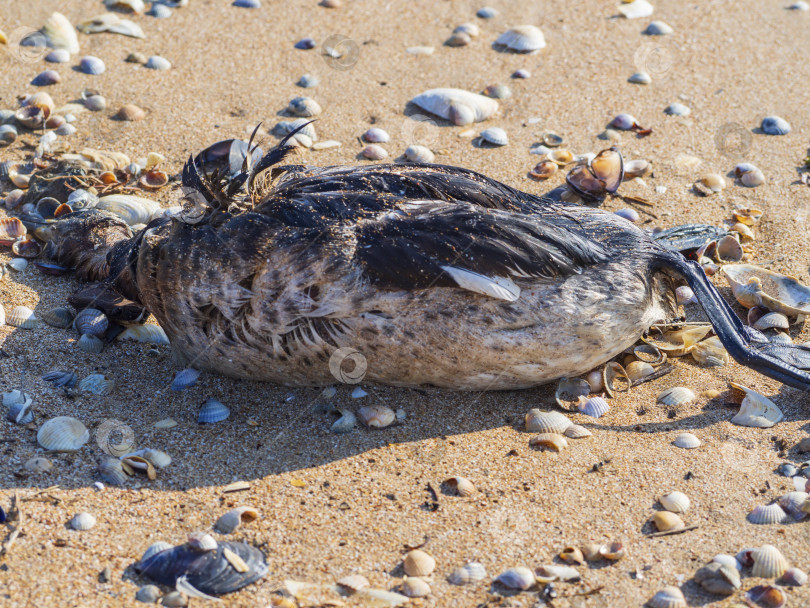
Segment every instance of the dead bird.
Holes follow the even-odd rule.
[[[810,350],[800,346],[770,343],[763,334],[743,324],[696,264],[659,244],[634,225],[613,213],[582,205],[546,200],[459,167],[429,164],[314,167],[280,165],[293,148],[285,141],[254,164],[247,158],[242,171],[233,177],[207,169],[222,159],[226,149],[219,143],[186,162],[181,180],[188,199],[183,213],[154,220],[136,235],[115,216],[92,210],[65,215],[49,229],[53,256],[60,264],[72,266],[83,280],[101,281],[154,315],[170,339],[176,360],[182,365],[234,377],[294,385],[333,385],[329,359],[340,349],[353,349],[367,359],[365,381],[402,386],[430,385],[464,390],[517,389],[586,373],[630,347],[654,323],[676,317],[675,285],[684,280],[692,289],[729,354],[744,365],[796,388],[810,388]],[[579,176],[580,190],[618,187],[623,167],[620,153],[610,149],[597,156],[599,166],[612,176],[603,180],[599,172]]]

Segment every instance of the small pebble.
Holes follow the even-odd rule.
[[[139,602],[150,604],[154,604],[161,596],[161,590],[155,585],[147,585],[140,588],[135,595],[135,599]]]
[[[483,7],[476,12],[476,16],[483,19],[490,19],[495,17],[499,12],[493,8],[489,7]]]
[[[137,52],[133,52],[128,55],[125,59],[126,62],[131,63],[143,64],[147,62],[147,57],[143,53]]]
[[[664,110],[666,114],[670,115],[681,116],[687,116],[691,113],[691,109],[684,105],[679,103],[672,103]]]
[[[150,57],[145,64],[145,67],[155,70],[167,70],[171,68],[171,63],[166,59],[160,56],[155,55]]]
[[[664,22],[662,21],[652,21],[648,26],[643,33],[647,35],[668,35],[674,32],[673,28]]]
[[[512,74],[512,78],[519,79],[527,79],[531,77],[531,73],[527,70],[521,68],[521,69],[514,70],[516,71]]]

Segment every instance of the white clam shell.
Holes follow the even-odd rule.
[[[651,608],[686,608],[687,605],[685,597],[680,589],[674,586],[668,586],[657,592],[649,601],[648,604]]]
[[[653,14],[654,8],[652,4],[646,0],[634,0],[633,2],[621,4],[618,8],[619,12],[627,19],[631,19],[647,17]]]
[[[769,135],[787,135],[791,130],[791,125],[784,119],[777,116],[770,116],[763,118],[761,124],[761,128],[763,132]]]
[[[486,568],[481,564],[476,562],[469,562],[463,566],[459,567],[452,571],[448,578],[448,582],[454,585],[464,585],[478,582],[485,579],[487,576]]]
[[[633,361],[627,365],[626,372],[629,378],[635,383],[639,380],[648,376],[655,372],[655,368],[649,363],[642,361]]]
[[[163,57],[155,55],[148,58],[148,59],[145,65],[146,68],[157,70],[167,70],[171,68],[171,64],[168,60]]]
[[[730,383],[733,388],[744,391],[746,395],[737,414],[732,418],[731,422],[738,425],[759,428],[770,428],[783,419],[784,415],[781,411],[770,399],[751,389],[735,383]]]
[[[40,446],[49,451],[74,451],[78,450],[89,441],[90,435],[88,429],[76,418],[65,416],[61,416],[46,421],[39,430],[37,434],[37,440]]]
[[[136,601],[147,604],[155,604],[161,598],[162,592],[156,585],[149,584],[141,587],[138,590],[135,594]]]
[[[458,476],[447,479],[444,483],[455,489],[459,496],[466,497],[472,496],[476,491],[474,484],[469,480],[463,477]]]
[[[683,492],[675,491],[659,497],[659,501],[665,509],[674,513],[685,513],[689,508],[691,503],[689,498]]]
[[[657,530],[663,532],[682,529],[686,526],[678,514],[669,511],[658,511],[653,516],[652,520]]]
[[[408,576],[419,577],[429,576],[435,568],[436,564],[434,558],[425,552],[418,549],[416,549],[407,553],[403,561],[403,567],[405,572]]]
[[[72,529],[79,531],[84,531],[89,530],[95,526],[96,522],[96,518],[91,514],[86,512],[76,514],[70,521],[69,524]]]
[[[788,316],[810,315],[810,288],[799,283],[795,278],[779,274],[757,266],[746,264],[723,265],[723,273],[731,286],[736,299],[746,308],[760,306],[774,312],[780,312]]]
[[[515,589],[527,590],[535,584],[536,580],[534,573],[529,568],[523,567],[515,567],[502,572],[494,581],[507,587]]]
[[[718,554],[713,557],[712,561],[731,567],[735,568],[738,570],[742,570],[743,566],[737,559],[735,556],[727,554]]]
[[[375,405],[361,407],[357,413],[358,420],[365,426],[371,428],[384,428],[394,423],[396,419],[396,414],[392,409],[385,406]]]
[[[390,141],[390,136],[384,129],[377,127],[371,127],[364,133],[363,138],[366,142],[371,143],[385,143]]]
[[[259,518],[259,513],[255,508],[247,506],[243,506],[232,509],[221,516],[214,525],[214,530],[222,534],[229,534],[235,531],[242,523],[246,523],[254,521]]]
[[[429,584],[420,578],[416,577],[412,577],[405,580],[402,584],[402,591],[403,595],[413,598],[420,598],[429,595],[431,591]]]
[[[498,102],[494,99],[459,89],[443,88],[429,90],[413,98],[411,102],[427,112],[450,121],[459,126],[484,121],[495,113],[498,109]]]
[[[774,503],[769,505],[761,505],[756,507],[748,514],[747,518],[750,523],[761,525],[767,525],[787,522],[787,516],[784,510],[778,504]]]
[[[162,212],[160,205],[155,201],[142,197],[130,195],[116,194],[101,197],[95,208],[109,212],[118,216],[130,226],[149,223],[153,216]]]
[[[555,411],[542,411],[536,408],[529,411],[525,417],[525,430],[530,432],[547,433],[564,433],[573,423],[564,415]]]
[[[698,447],[702,444],[700,440],[694,435],[690,433],[679,433],[676,437],[672,443],[677,447],[685,449],[693,449]]]
[[[531,25],[520,25],[509,29],[498,37],[495,42],[496,46],[503,47],[514,52],[526,54],[535,53],[546,46],[546,42],[542,30],[535,26]]]
[[[388,157],[388,153],[383,147],[376,144],[370,144],[363,149],[362,153],[363,157],[369,160],[382,160]]]
[[[780,578],[790,566],[789,562],[777,548],[771,545],[764,545],[752,552],[752,557],[754,562],[752,570],[752,576],[764,578]]]
[[[118,335],[117,339],[123,341],[130,340],[142,343],[161,345],[170,345],[170,340],[162,328],[156,325],[145,324],[130,326]]]
[[[134,456],[138,456],[144,459],[150,463],[156,468],[161,469],[168,467],[171,464],[172,460],[170,455],[163,451],[151,448],[146,448],[121,456],[122,459],[128,458]]]
[[[405,149],[404,156],[408,161],[420,163],[431,163],[435,160],[435,156],[429,148],[419,145],[412,145]]]
[[[295,116],[304,117],[313,117],[322,113],[322,108],[314,99],[307,97],[296,97],[290,101],[287,107],[287,111]]]
[[[28,261],[24,258],[14,258],[7,263],[8,267],[18,272],[21,272],[26,269],[28,265]]]
[[[693,401],[696,397],[693,391],[686,387],[671,387],[659,393],[657,400],[658,402],[668,406],[676,406]]]

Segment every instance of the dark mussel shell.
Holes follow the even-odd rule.
[[[93,283],[81,287],[68,298],[69,303],[78,310],[91,307],[102,311],[111,321],[129,323],[140,321],[146,317],[145,307],[125,298],[102,283]]]
[[[141,562],[135,563],[134,570],[143,576],[161,584],[174,587],[178,578],[185,575],[188,581],[195,589],[210,595],[221,595],[235,591],[258,580],[266,575],[268,570],[264,554],[257,549],[243,542],[218,542],[216,550],[204,552],[199,551],[187,543],[158,553]],[[243,573],[237,572],[223,554],[225,548],[231,550],[247,564],[249,570]]]
[[[55,388],[65,387],[68,388],[73,388],[77,381],[77,376],[75,373],[61,370],[52,370],[42,376],[42,379],[52,383]]]
[[[39,270],[45,274],[56,276],[60,276],[68,273],[72,271],[71,268],[62,266],[54,263],[42,262],[35,262],[34,264]]]
[[[38,257],[42,251],[42,247],[37,240],[28,238],[28,239],[16,241],[12,246],[12,250],[14,254],[20,257],[31,259]]]
[[[668,249],[680,252],[686,254],[695,251],[710,241],[716,241],[726,235],[728,231],[723,228],[706,224],[687,224],[667,229],[652,235],[652,238]]]

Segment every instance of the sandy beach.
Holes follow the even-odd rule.
[[[397,590],[403,580],[402,559],[408,547],[420,546],[437,560],[428,597],[410,600],[413,606],[548,606],[566,608],[643,606],[664,585],[680,586],[690,606],[741,606],[746,589],[770,582],[744,573],[741,590],[728,598],[707,593],[691,577],[716,555],[769,544],[778,547],[792,565],[810,571],[810,522],[753,526],[746,514],[794,489],[791,480],[775,472],[779,463],[809,460],[794,447],[810,433],[810,397],[734,363],[708,368],[687,357],[674,360],[675,371],[610,399],[610,412],[599,419],[567,414],[594,434],[557,453],[532,449],[522,421],[529,408],[554,408],[554,386],[507,392],[459,392],[360,385],[369,395],[353,400],[353,386],[338,386],[335,397],[326,401],[318,388],[288,388],[203,374],[194,387],[178,393],[169,388],[176,371],[169,347],[116,341],[97,356],[76,349],[77,332],[43,325],[31,331],[0,325],[0,392],[21,387],[32,396],[36,421],[29,427],[1,421],[0,506],[7,510],[16,493],[24,516],[20,537],[0,561],[0,606],[134,606],[136,590],[148,583],[130,567],[158,539],[179,545],[193,531],[208,530],[221,514],[240,504],[255,507],[261,516],[226,538],[253,544],[266,554],[270,573],[260,581],[221,598],[227,607],[270,606],[288,580],[328,584],[349,573],[363,574],[375,588]],[[219,140],[248,137],[258,123],[264,151],[279,140],[269,133],[293,97],[310,95],[324,108],[315,125],[320,139],[341,141],[341,147],[297,152],[296,162],[314,165],[363,164],[361,134],[373,125],[387,130],[389,159],[400,161],[407,145],[422,144],[436,152],[436,162],[473,169],[521,190],[540,194],[564,183],[565,170],[540,183],[526,177],[539,158],[528,151],[548,132],[558,133],[576,155],[609,147],[599,136],[614,116],[625,111],[654,132],[645,138],[624,131],[618,144],[624,158],[650,160],[653,173],[621,189],[654,205],[639,208],[641,228],[666,228],[690,222],[721,223],[736,206],[762,209],[750,262],[810,283],[810,189],[799,181],[810,144],[807,44],[810,12],[788,10],[785,2],[655,0],[651,18],[621,19],[615,2],[490,1],[495,18],[475,17],[483,2],[345,0],[340,8],[328,9],[311,0],[263,0],[260,9],[242,9],[225,0],[193,0],[166,19],[118,13],[142,26],[144,40],[108,33],[78,34],[82,51],[61,65],[0,47],[0,109],[17,109],[19,97],[36,91],[30,80],[48,67],[59,72],[62,82],[45,88],[59,106],[77,100],[90,87],[108,99],[105,111],[76,113],[76,134],[61,139],[74,151],[91,148],[123,152],[134,160],[155,151],[167,157],[162,169],[176,177],[188,156]],[[499,148],[477,146],[450,122],[413,120],[409,99],[430,88],[453,87],[475,92],[502,83],[513,91],[493,118],[471,128],[503,127],[510,143]],[[518,594],[490,584],[506,568],[551,564],[566,545],[622,541],[628,554],[619,562],[598,561],[579,567],[582,583],[555,583],[557,598],[543,604],[537,589]],[[174,461],[152,481],[135,475],[122,487],[97,488],[98,427],[111,419],[133,430],[135,446],[164,450]],[[71,276],[46,276],[31,265],[0,280],[0,300],[6,311],[23,304],[39,313],[64,304],[80,284]],[[19,2],[0,0],[0,30],[37,29],[56,10],[75,24],[106,11],[98,0]],[[22,464],[42,453],[35,430],[55,416],[76,416],[91,430],[90,443],[74,454],[49,454],[55,471],[30,475]],[[770,396],[786,419],[768,430],[733,426],[729,380]],[[404,412],[404,419],[382,430],[360,428],[342,436],[330,432],[336,410],[377,403]],[[673,536],[649,537],[658,497],[677,489],[692,499],[683,521],[698,528]],[[71,396],[40,379],[54,368],[112,376],[117,384],[112,394]],[[542,28],[548,46],[532,55],[497,52],[492,42],[509,27],[524,23]],[[490,576],[480,583],[454,587],[445,578],[468,560],[482,563]],[[214,425],[197,425],[198,406],[212,396],[229,405],[231,417]],[[690,387],[698,399],[672,409],[656,403],[657,394],[671,386]],[[29,131],[0,152],[0,161],[30,158],[37,137]],[[748,189],[732,176],[734,165],[752,162],[765,174],[765,184]],[[709,172],[726,176],[727,188],[709,198],[697,195],[692,183]],[[456,25],[475,22],[481,33],[463,48],[443,46]],[[132,52],[167,57],[172,69],[158,72],[123,60]],[[323,53],[323,41],[337,35],[356,61],[336,63]],[[763,116],[780,115],[793,127],[786,136],[768,136],[758,129]],[[442,482],[455,475],[468,478],[478,490],[470,497],[455,496]],[[145,195],[168,207],[181,199],[177,181]],[[107,71],[93,77],[74,69],[85,54],[102,58]],[[147,110],[145,120],[127,123],[110,118],[128,102]],[[77,533],[66,524],[78,512],[91,512],[98,520],[93,529]],[[810,606],[810,586],[786,588],[789,606]],[[687,430],[703,442],[697,450],[678,449],[672,439]],[[641,35],[652,19],[665,21],[675,30],[668,36]],[[691,108],[689,116],[668,116],[663,109],[675,101]],[[306,73],[319,77],[319,86],[305,90],[294,83]],[[805,325],[789,328],[794,343],[810,340]],[[626,82],[639,70],[653,77],[648,86]],[[348,606],[373,605],[361,598],[330,595]],[[734,301],[727,283],[719,274],[713,281],[727,300]],[[306,36],[318,43],[311,51],[294,48]],[[406,53],[418,45],[435,47],[431,55]],[[609,198],[603,207],[615,211],[628,204]],[[169,430],[153,426],[168,417],[179,423]],[[223,490],[240,480],[250,488],[232,493]],[[0,264],[12,259],[9,247],[0,247]],[[519,68],[532,72],[527,80],[510,77]],[[687,317],[701,320],[701,310],[690,305]],[[0,198],[13,188],[0,180]]]

